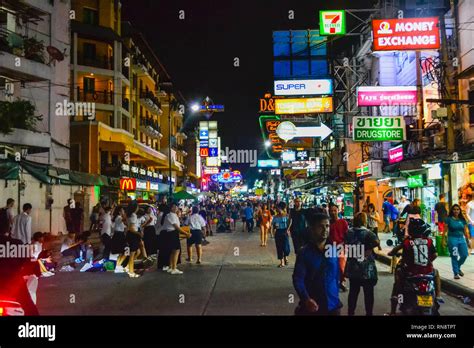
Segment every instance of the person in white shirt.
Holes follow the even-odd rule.
[[[143,240],[145,248],[146,253],[149,257],[150,260],[156,258],[158,247],[158,239],[156,235],[155,224],[156,226],[157,218],[154,213],[152,207],[149,206],[146,211],[146,213],[144,216],[144,221],[142,225],[143,236]]]
[[[126,215],[123,207],[119,206],[115,208],[112,219],[113,227],[114,231],[111,244],[111,254],[119,254],[116,264],[115,273],[124,273],[125,270],[122,264],[126,260],[125,250],[127,245],[125,233],[126,227]]]
[[[104,246],[103,255],[103,260],[108,260],[110,255],[111,250],[112,232],[112,226],[111,207],[106,207],[104,210],[103,220],[101,232],[101,240]]]
[[[23,212],[15,217],[13,221],[12,234],[11,233],[12,238],[19,239],[25,244],[30,244],[32,235],[31,231],[32,219],[30,215],[32,210],[32,205],[29,203],[25,203],[23,206]]]
[[[179,237],[179,233],[187,233],[180,228],[180,221],[177,214],[178,208],[176,204],[172,204],[170,211],[164,218],[164,222],[162,227],[161,238],[161,245],[160,253],[165,251],[165,254],[170,254],[169,263],[169,267],[163,267],[163,270],[168,272],[173,275],[183,274],[183,272],[177,269],[177,265],[179,256],[181,249],[181,245]]]
[[[466,208],[466,212],[468,223],[469,221],[468,227],[471,239],[471,246],[473,246],[472,250],[471,251],[471,255],[474,255],[474,204],[474,195],[470,195],[468,198],[470,201],[467,203]]]
[[[128,245],[130,254],[129,256],[128,271],[128,275],[132,278],[137,278],[140,276],[134,272],[134,264],[136,253],[140,246],[142,240],[141,235],[139,231],[139,224],[138,219],[136,214],[139,208],[137,201],[132,201],[127,208],[127,220],[128,226],[126,238]]]
[[[409,205],[410,203],[410,202],[407,198],[407,197],[403,195],[401,198],[401,200],[397,207],[400,214],[404,211],[405,207]]]
[[[206,222],[203,218],[199,213],[199,209],[196,205],[192,209],[192,214],[189,219],[189,224],[191,232],[191,237],[187,239],[187,251],[188,257],[185,261],[192,262],[192,247],[194,243],[195,245],[197,256],[197,264],[201,264],[202,260],[202,242],[203,238],[204,230],[206,226]]]

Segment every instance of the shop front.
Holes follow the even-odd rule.
[[[469,196],[473,194],[474,190],[474,161],[469,162],[457,163],[451,164],[450,168],[451,180],[451,184],[452,204],[459,204],[464,212],[469,201]]]
[[[156,181],[144,180],[139,179],[126,177],[120,179],[120,189],[119,194],[120,198],[120,202],[123,202],[131,200],[136,200],[139,202],[156,203],[159,199],[159,195],[168,192],[168,185]]]

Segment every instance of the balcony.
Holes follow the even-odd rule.
[[[14,32],[8,31],[5,27],[0,27],[0,50],[2,53],[0,56],[0,73],[9,77],[21,79],[27,79],[33,81],[47,80],[51,78],[51,68],[47,65],[46,53],[44,45],[44,41],[31,37],[22,36]],[[21,66],[16,65],[17,57],[26,58],[21,61]]]
[[[82,102],[91,102],[104,104],[113,105],[114,103],[114,91],[87,91],[78,87],[77,90],[77,101]]]
[[[78,57],[78,64],[80,65],[98,68],[109,70],[114,70],[114,60],[113,56],[109,57],[107,55],[92,57],[86,57],[82,54],[79,53],[77,59]]]
[[[151,112],[155,114],[161,114],[161,104],[159,100],[151,91],[141,90],[140,91],[139,95],[141,103]]]
[[[122,108],[128,111],[129,112],[130,112],[129,107],[129,99],[127,98],[122,98]]]
[[[140,130],[148,136],[154,139],[160,139],[164,136],[161,134],[161,130],[160,126],[157,121],[151,119],[141,118],[140,121]]]
[[[175,148],[185,156],[187,155],[187,152],[185,150],[185,146],[183,145],[176,145]]]

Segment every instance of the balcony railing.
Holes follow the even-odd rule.
[[[143,103],[148,109],[154,113],[159,113],[161,108],[161,104],[159,100],[151,91],[141,90],[140,91],[139,96]]]
[[[114,91],[85,91],[85,90],[78,87],[77,90],[77,101],[84,102],[92,102],[113,105],[114,101]]]
[[[14,32],[8,30],[4,27],[0,25],[0,51],[7,52],[21,57],[41,63],[46,64],[44,41],[36,39],[35,37],[31,37],[23,36]]]
[[[153,138],[157,139],[161,138],[161,128],[158,122],[152,119],[141,118],[140,121],[140,130],[147,135]]]
[[[81,65],[88,66],[105,69],[109,70],[113,70],[114,68],[114,59],[112,55],[112,57],[108,57],[107,55],[92,57],[86,57],[82,54],[78,54],[78,64]]]

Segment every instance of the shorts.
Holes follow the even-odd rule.
[[[181,245],[179,237],[179,232],[176,230],[171,231],[167,231],[163,230],[160,234],[161,240],[160,242],[165,249],[172,250],[179,250],[181,249]]]
[[[200,230],[191,230],[191,237],[187,239],[187,246],[190,246],[194,244],[199,245],[203,244],[202,243],[202,231]]]
[[[111,253],[114,254],[122,254],[125,252],[125,248],[127,245],[126,237],[124,232],[121,232],[115,231],[113,237],[112,236]]]
[[[128,232],[126,236],[126,240],[130,249],[130,252],[134,252],[138,250],[140,247],[141,237],[138,235],[134,233],[130,232]]]

